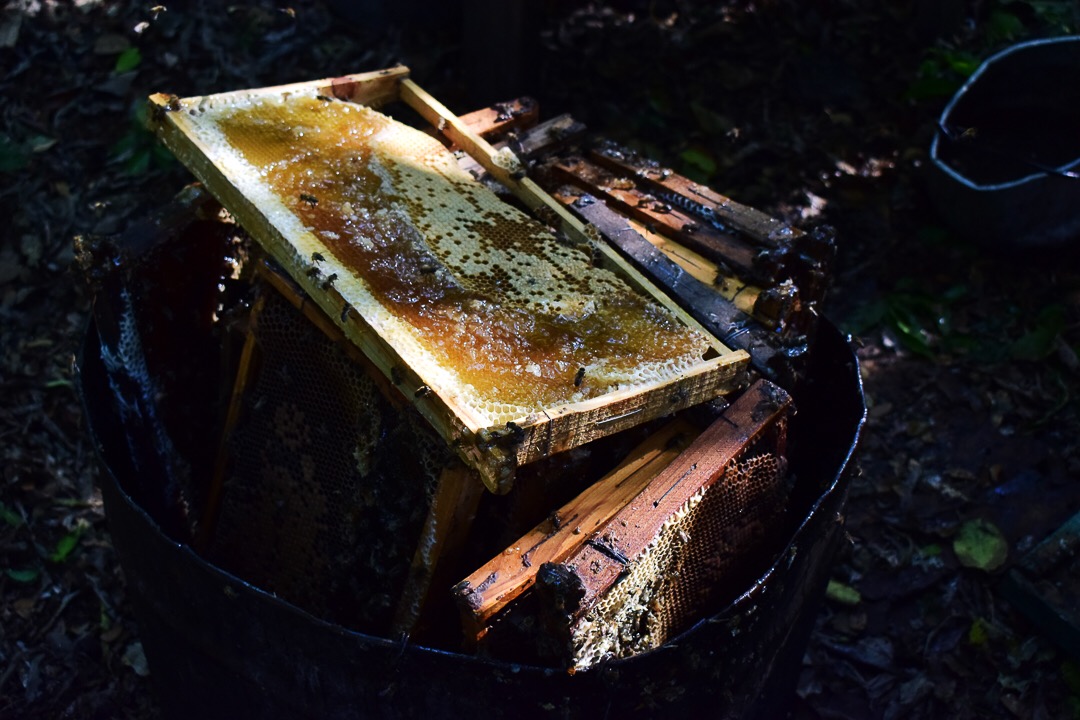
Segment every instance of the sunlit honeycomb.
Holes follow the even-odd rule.
[[[437,140],[368,108],[304,91],[185,101],[184,110],[216,162],[282,234],[296,257],[324,256],[317,270],[335,276],[335,287],[420,376],[492,426],[619,389],[669,380],[701,363],[710,341],[612,272],[595,266],[589,246],[561,242],[550,229],[502,201],[460,168],[455,159]]]

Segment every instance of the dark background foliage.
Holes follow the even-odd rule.
[[[225,4],[199,0],[162,7],[116,0],[11,0],[0,22],[0,131],[0,451],[3,457],[0,515],[0,717],[156,717],[158,713],[94,480],[97,471],[72,382],[71,363],[89,308],[89,296],[72,267],[75,234],[114,234],[170,197],[190,179],[142,127],[142,99],[154,90],[186,95],[304,80],[407,63],[418,81],[459,113],[525,93],[539,98],[545,116],[565,112],[742,202],[805,226],[827,221],[838,229],[839,255],[828,315],[858,337],[871,415],[846,518],[852,541],[842,554],[799,681],[798,718],[1080,717],[1080,668],[999,596],[1002,572],[965,566],[971,532],[1002,546],[1013,563],[1078,508],[1080,293],[1075,252],[992,251],[945,228],[924,188],[927,150],[941,107],[985,56],[1015,41],[1080,31],[1077,4],[1052,0],[815,0],[488,3],[484,2]]]

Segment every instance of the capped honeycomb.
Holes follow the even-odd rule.
[[[433,138],[362,105],[321,96],[314,88],[187,99],[175,109],[205,152],[292,246],[292,252],[310,263],[309,274],[334,287],[373,330],[430,386],[485,426],[497,426],[616,391],[670,380],[701,364],[712,346],[707,335],[679,321],[672,312],[629,284],[623,276],[597,266],[588,245],[575,245],[501,200],[461,169],[454,156]]]

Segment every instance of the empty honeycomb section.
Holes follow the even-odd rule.
[[[252,324],[259,357],[245,391],[242,415],[228,442],[229,467],[223,489],[220,514],[208,557],[222,567],[316,615],[359,630],[382,633],[388,626],[403,588],[435,483],[452,455],[413,409],[393,409],[364,370],[275,291],[264,292]]]

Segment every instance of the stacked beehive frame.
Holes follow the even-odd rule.
[[[508,490],[518,466],[744,387],[748,355],[723,344],[610,248],[595,229],[581,222],[525,175],[514,153],[496,150],[408,78],[406,67],[365,74],[266,89],[184,99],[159,94],[151,98],[153,123],[160,137],[236,218],[238,222],[276,258],[302,288],[384,374],[395,383],[461,458],[478,472],[488,488],[499,493]],[[363,282],[354,282],[357,272],[300,222],[297,213],[272,205],[251,165],[236,161],[236,149],[209,141],[204,121],[220,106],[289,97],[309,97],[320,101],[377,107],[394,100],[404,101],[514,193],[521,202],[576,247],[589,249],[598,272],[606,273],[692,333],[699,334],[707,346],[697,361],[673,365],[665,374],[647,376],[644,382],[626,382],[593,397],[570,397],[565,401],[515,414],[519,408],[499,408],[485,414],[437,363],[426,362],[402,336],[389,330],[384,311],[365,298]],[[300,193],[300,199],[314,206],[319,200],[313,194]],[[570,374],[568,382],[576,386],[582,381],[580,372]],[[480,195],[470,190],[469,203]]]

